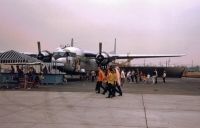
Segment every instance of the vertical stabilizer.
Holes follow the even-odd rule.
[[[116,54],[116,39],[115,37],[114,47],[113,51],[109,52],[112,54]]]

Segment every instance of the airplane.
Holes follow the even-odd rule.
[[[38,42],[38,53],[37,58],[45,62],[49,62],[53,63],[53,67],[57,69],[62,72],[64,72],[68,74],[77,74],[86,73],[86,71],[89,71],[96,70],[97,66],[105,66],[117,59],[128,59],[149,58],[171,57],[180,57],[186,55],[184,54],[116,54],[116,39],[115,41],[114,52],[110,53],[102,51],[102,44],[100,41],[99,46],[99,51],[97,52],[93,52],[81,49],[73,46],[73,38],[71,41],[71,45],[69,46],[63,46],[58,48],[52,53],[49,52],[45,50],[46,51],[41,51],[40,44],[40,42]]]

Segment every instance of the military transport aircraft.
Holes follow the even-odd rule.
[[[147,54],[123,54],[109,53],[102,51],[102,43],[99,43],[99,51],[97,52],[92,52],[84,50],[81,49],[73,46],[73,40],[72,38],[71,45],[72,46],[65,46],[57,48],[53,53],[51,53],[45,50],[46,51],[41,51],[40,42],[38,42],[38,53],[37,58],[45,62],[49,62],[54,63],[55,66],[53,66],[63,72],[69,73],[71,74],[84,73],[87,71],[96,70],[97,65],[102,65],[102,66],[106,65],[111,62],[117,59],[129,59],[146,58],[150,58],[169,57],[180,57],[185,55],[183,54],[155,54],[157,55],[151,54],[153,55]],[[115,50],[113,51],[116,51],[116,42],[115,45]]]

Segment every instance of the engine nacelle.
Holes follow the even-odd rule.
[[[103,66],[107,65],[110,61],[110,58],[108,54],[109,53],[103,52],[101,54],[97,54],[96,58],[95,59],[97,64]]]
[[[43,50],[45,51],[40,52],[37,57],[38,59],[43,61],[44,62],[51,62],[52,55],[49,51]]]
[[[37,55],[37,59],[42,60],[43,60],[44,56],[42,53],[40,53]]]

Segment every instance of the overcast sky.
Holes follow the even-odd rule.
[[[0,0],[0,51],[4,51],[12,49],[17,51],[32,52],[37,52],[37,46],[36,42],[39,41],[42,43],[42,49],[53,51],[60,45],[63,44],[70,43],[71,38],[74,38],[75,46],[88,50],[94,51],[98,50],[98,43],[103,41],[103,47],[104,51],[113,51],[114,38],[117,38],[117,52],[120,53],[151,54],[168,53],[187,53],[185,57],[170,59],[171,64],[182,65],[182,64],[191,65],[193,60],[194,65],[200,64],[200,0]],[[145,63],[163,63],[168,59],[147,59]],[[135,63],[143,62],[145,60],[135,60]]]

